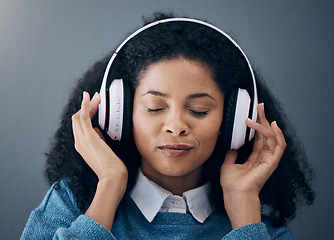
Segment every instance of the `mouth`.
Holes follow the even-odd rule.
[[[189,152],[195,147],[187,145],[183,144],[166,144],[168,145],[163,145],[158,147],[158,151],[159,150],[168,156],[173,157],[181,157],[189,153]]]

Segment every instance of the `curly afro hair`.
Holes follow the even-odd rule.
[[[233,89],[238,87],[247,88],[251,78],[247,63],[232,43],[215,31],[206,27],[184,22],[159,24],[159,25],[136,36],[121,49],[111,71],[111,78],[120,78],[131,83],[133,93],[140,82],[142,75],[151,64],[163,60],[174,59],[180,57],[202,63],[210,68],[214,79],[225,96]],[[266,116],[269,122],[276,120],[283,132],[287,143],[287,147],[278,167],[266,183],[260,193],[260,198],[263,208],[263,213],[270,216],[275,226],[281,226],[295,217],[297,206],[305,204],[312,204],[315,196],[310,184],[313,175],[302,147],[279,103],[267,87],[259,74],[255,71],[256,76],[259,102],[265,102]],[[76,199],[78,207],[83,211],[88,208],[94,196],[98,180],[96,176],[74,148],[74,139],[72,129],[71,118],[80,108],[83,90],[88,91],[91,95],[99,91],[106,66],[112,54],[112,52],[94,64],[78,81],[62,114],[60,125],[50,146],[50,150],[46,153],[47,159],[45,171],[45,175],[50,185],[64,178],[71,178],[70,188]],[[221,187],[219,183],[220,167],[227,149],[219,139],[214,151],[204,165],[203,176],[204,181],[211,181],[213,194],[218,210],[225,212]],[[133,187],[140,162],[140,157],[132,137],[125,142],[110,141],[106,135],[108,144],[125,163],[129,172],[129,178],[127,192]],[[239,151],[238,164],[246,161],[252,150],[252,141],[243,146]],[[145,24],[154,21],[174,16],[157,13],[150,19],[145,19]],[[93,118],[93,125],[97,126],[97,119]],[[59,185],[55,184],[55,189]]]

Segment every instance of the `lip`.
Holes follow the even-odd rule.
[[[189,153],[194,147],[189,145],[183,144],[167,144],[158,147],[158,150],[171,157],[181,157]]]

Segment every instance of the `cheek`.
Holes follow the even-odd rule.
[[[214,127],[210,126],[205,128],[203,127],[200,132],[200,135],[198,135],[202,144],[209,147],[209,146],[213,145],[215,146],[217,139],[220,127]]]
[[[197,132],[196,135],[198,137],[198,141],[200,142],[202,146],[201,147],[208,150],[209,151],[213,151],[214,148],[216,144],[219,133],[221,126],[221,122],[222,116],[219,115],[211,119],[209,119],[201,124],[200,124]]]
[[[148,149],[152,143],[155,129],[156,129],[155,124],[150,118],[148,118],[143,110],[138,110],[138,108],[134,107],[133,116],[133,120],[132,118],[133,124],[133,132],[134,138],[138,151],[141,152],[145,149]]]
[[[143,126],[145,126],[145,120],[141,115],[138,110],[137,112],[135,107],[134,109],[133,114],[133,120],[132,118],[133,124],[133,131],[134,137],[136,142],[140,142],[142,138],[145,138],[145,133],[144,129],[147,129]]]
[[[144,124],[141,118],[137,119],[134,113],[133,118],[133,133],[135,142],[137,149],[142,156],[142,152],[145,151],[145,146],[146,148],[148,144],[147,140],[148,140],[145,133],[143,125]],[[146,143],[147,144],[142,144],[142,143]],[[138,120],[135,120],[136,119]]]

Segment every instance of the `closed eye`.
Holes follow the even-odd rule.
[[[153,109],[151,108],[147,108],[147,111],[150,112],[158,112],[163,110],[167,108],[157,108]]]
[[[197,111],[189,109],[187,110],[193,115],[199,117],[207,115],[209,112],[209,110],[203,111]],[[147,108],[147,112],[153,112],[151,113],[158,112],[162,111],[168,108]]]
[[[204,116],[208,114],[209,110],[205,111],[196,111],[189,109],[190,112],[194,115],[200,117]]]

